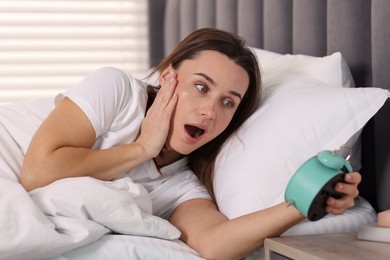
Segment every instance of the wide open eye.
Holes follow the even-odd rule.
[[[196,84],[195,86],[199,91],[203,93],[207,93],[208,91],[208,90],[207,86],[206,86],[202,84]]]
[[[223,106],[224,106],[228,108],[232,108],[234,107],[234,103],[231,99],[225,98],[222,100]]]

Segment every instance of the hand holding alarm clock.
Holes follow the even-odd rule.
[[[346,160],[336,151],[330,151],[326,150],[321,152],[317,155],[307,160],[296,172],[290,180],[285,191],[285,200],[295,207],[311,221],[316,221],[327,215],[326,206],[326,202],[329,197],[340,198],[343,194],[336,192],[334,188],[337,182],[343,182],[345,174],[352,172],[352,168],[348,160],[350,156],[350,151]],[[360,226],[357,237],[361,240],[367,240],[379,242],[390,242],[390,209],[378,214],[378,223],[374,223]],[[344,146],[342,148],[348,148]]]
[[[352,167],[348,161],[350,154],[348,155],[347,159],[343,158],[337,151],[330,151],[326,150],[321,152],[317,155],[307,160],[296,172],[290,180],[285,191],[285,200],[296,208],[311,221],[316,221],[324,217],[328,213],[325,209],[326,201],[329,197],[340,198],[343,194],[337,192],[334,188],[337,182],[343,182],[346,173],[352,172]],[[345,145],[341,148],[347,148]]]

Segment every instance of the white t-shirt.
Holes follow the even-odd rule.
[[[116,68],[109,67],[105,67],[91,73],[75,86],[64,93],[56,97],[55,102],[57,105],[64,96],[68,97],[82,109],[90,121],[96,133],[97,139],[93,148],[96,149],[104,149],[113,147],[122,144],[132,143],[138,135],[141,123],[145,115],[147,96],[145,83],[130,76],[125,72]]]
[[[97,137],[92,149],[107,149],[122,144],[133,143],[139,132],[142,121],[145,115],[147,99],[146,84],[132,77],[125,72],[116,68],[106,67],[93,72],[72,88],[55,98],[55,104],[59,103],[66,95],[82,109],[91,122]],[[164,217],[168,216],[177,205],[189,199],[198,198],[210,199],[209,194],[192,171],[188,168],[186,158],[158,170],[152,159],[134,168],[126,173],[134,182],[142,184],[151,194],[154,214]],[[53,102],[46,100],[8,104],[0,108],[0,121],[9,132],[21,150],[25,154],[31,139],[34,133],[44,119],[54,107]]]

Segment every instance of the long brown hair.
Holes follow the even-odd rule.
[[[191,59],[195,57],[200,51],[209,50],[217,51],[225,55],[246,71],[249,77],[249,85],[247,90],[231,121],[225,130],[217,137],[188,155],[189,163],[190,168],[193,170],[200,180],[206,187],[214,200],[213,179],[214,166],[218,154],[223,144],[231,134],[233,134],[253,112],[259,102],[261,94],[261,80],[259,68],[255,55],[245,45],[245,40],[231,33],[213,28],[204,28],[195,31],[182,40],[171,53],[166,57],[155,67],[150,75],[158,72],[160,73],[171,64],[174,69],[177,69],[184,60]],[[157,90],[152,86],[148,86],[148,92],[152,101]]]

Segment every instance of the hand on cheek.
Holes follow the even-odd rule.
[[[143,147],[145,152],[145,156],[149,159],[154,158],[159,154],[167,138],[169,131],[171,118],[178,99],[177,95],[175,93],[177,83],[176,78],[176,73],[172,70],[165,70],[160,77],[160,81],[161,87],[156,96],[156,97],[151,106],[148,110],[142,123],[140,135],[135,142]]]

